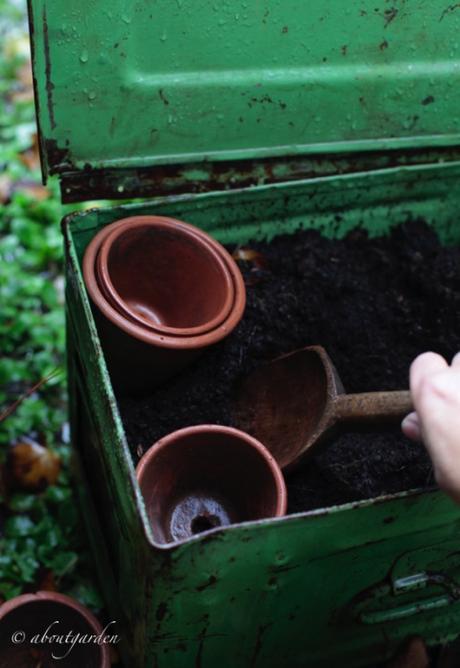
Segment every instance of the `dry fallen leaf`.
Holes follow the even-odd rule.
[[[50,197],[50,191],[44,186],[38,183],[34,182],[18,182],[13,190],[23,192],[27,194],[34,199],[38,201],[42,201]]]
[[[19,154],[19,158],[23,164],[27,167],[32,171],[40,169],[40,159],[38,139],[36,132],[33,137],[33,142],[32,146],[28,149],[24,151]]]
[[[267,262],[265,257],[259,252],[255,250],[248,248],[238,248],[233,252],[232,257],[237,261],[251,262],[257,269],[261,269],[267,267]]]
[[[20,86],[18,88],[10,93],[9,98],[14,102],[30,101],[34,98],[33,83],[33,78],[32,69],[30,61],[26,61],[19,69],[17,73],[17,82]]]
[[[47,448],[29,439],[25,439],[10,447],[7,458],[6,467],[6,473],[8,477],[8,481],[13,488],[23,489],[33,491],[40,491],[48,486],[56,483],[60,471],[61,465],[60,458],[54,453]]]
[[[0,175],[0,204],[4,204],[9,203],[14,192],[22,192],[28,195],[36,201],[42,201],[50,197],[50,191],[46,187],[39,183],[32,181],[18,181],[13,183],[7,175]]]
[[[30,59],[19,68],[18,73],[18,79],[23,87],[24,88],[33,88],[33,74]]]
[[[13,185],[11,179],[6,175],[0,175],[0,204],[4,204],[9,201],[13,190]]]

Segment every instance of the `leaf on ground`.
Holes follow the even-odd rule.
[[[9,97],[11,101],[15,103],[32,101],[34,96],[33,87],[33,77],[31,64],[29,60],[17,70],[17,81],[19,85],[18,90],[12,91]]]
[[[266,268],[267,264],[267,260],[260,252],[253,249],[247,248],[238,248],[233,252],[232,257],[238,262],[248,262],[254,265],[255,268],[259,269]]]
[[[39,183],[32,181],[20,181],[12,182],[10,178],[6,175],[0,175],[0,204],[6,204],[10,202],[14,193],[20,192],[32,199],[39,202],[43,201],[51,197],[51,193],[47,187]]]
[[[40,157],[39,150],[38,137],[36,133],[34,133],[33,138],[33,143],[31,147],[24,151],[19,154],[19,158],[23,165],[27,167],[32,171],[40,170]]]
[[[0,204],[5,204],[10,200],[13,189],[13,185],[11,179],[6,175],[0,175]]]
[[[53,452],[47,448],[31,440],[26,440],[17,443],[10,447],[7,458],[6,467],[6,473],[9,486],[16,489],[25,489],[29,490],[40,491],[44,489],[48,486],[56,483],[60,471],[61,465],[60,458]]]
[[[41,184],[34,182],[23,182],[19,181],[14,187],[15,192],[19,191],[29,196],[33,199],[37,201],[42,201],[50,197],[50,191],[46,187]]]

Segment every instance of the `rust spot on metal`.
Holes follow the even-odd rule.
[[[196,591],[200,592],[215,584],[217,580],[216,576],[210,576],[207,582],[206,583],[195,588],[197,590]]]
[[[345,56],[347,55],[348,45],[342,45],[341,48],[341,52],[343,56]]]
[[[266,631],[269,627],[273,625],[272,622],[260,626],[257,633],[253,654],[251,658],[251,666],[254,666],[257,660],[259,654],[262,647],[262,642],[263,636]]]
[[[380,43],[379,48],[382,52],[383,51],[387,49],[389,45],[387,40],[385,39]]]
[[[204,615],[205,625],[203,629],[198,636],[199,642],[197,654],[195,660],[195,668],[201,668],[202,664],[202,657],[204,645],[204,641],[206,637],[209,624],[209,615]]]
[[[282,33],[284,34],[288,33],[289,28],[287,27],[289,26],[284,26],[282,29]]]
[[[440,17],[439,21],[441,21],[449,14],[453,12],[457,9],[460,8],[460,3],[456,3],[448,6],[442,13]]]
[[[273,565],[269,567],[270,572],[274,574],[278,574],[294,570],[300,567],[300,563],[295,565],[291,565],[279,566]]]
[[[163,89],[159,89],[159,91],[158,91],[160,99],[161,99],[165,106],[167,106],[169,105],[169,101],[166,97],[164,93]]]
[[[258,160],[225,161],[212,163],[192,163],[188,166],[168,165],[144,168],[95,170],[88,166],[78,171],[72,168],[69,151],[58,147],[55,141],[46,142],[46,154],[53,173],[61,173],[61,184],[62,198],[65,203],[97,199],[115,199],[142,198],[187,193],[198,193],[229,190],[265,184],[313,178],[335,174],[343,174],[439,161],[447,162],[460,160],[460,147],[437,149],[411,149],[387,151],[357,152],[350,154],[315,155],[299,158],[269,158]],[[197,169],[206,172],[206,177],[197,179],[190,175]],[[365,104],[364,98],[359,98],[360,104]],[[419,119],[412,118],[413,124]]]
[[[431,95],[428,96],[422,100],[421,104],[424,106],[431,104],[435,101],[435,98]]]
[[[396,17],[398,13],[398,10],[395,6],[384,11],[384,17],[385,23],[384,27],[386,28]]]
[[[67,148],[64,149],[58,146],[57,141],[53,139],[44,139],[44,149],[49,165],[53,165],[52,173],[58,173],[69,170],[70,167],[69,152]]]
[[[49,112],[51,127],[54,130],[56,126],[54,111],[53,95],[54,85],[51,79],[51,66],[50,49],[48,25],[47,21],[46,6],[43,9],[43,31],[44,39],[45,61],[45,75],[46,81],[45,85],[47,93],[48,110]]]

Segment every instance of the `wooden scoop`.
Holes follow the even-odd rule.
[[[413,409],[410,391],[377,392],[357,394],[346,394],[335,367],[324,349],[319,346],[311,346],[283,356],[261,366],[248,376],[239,387],[235,397],[234,408],[235,426],[251,434],[265,445],[277,461],[281,468],[292,468],[315,447],[332,436],[339,426],[366,425],[370,427],[380,424],[399,420]]]

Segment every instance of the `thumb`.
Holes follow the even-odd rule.
[[[418,416],[416,412],[412,412],[403,419],[401,426],[402,430],[405,436],[410,439],[416,441],[420,441],[422,437],[421,433],[421,429],[420,422]]]

